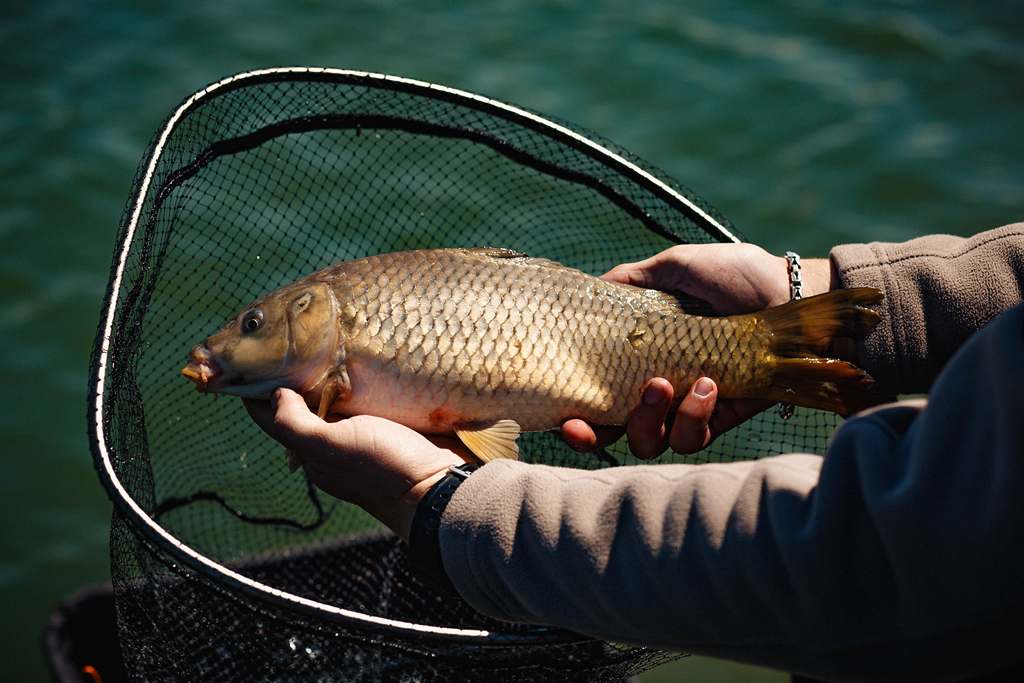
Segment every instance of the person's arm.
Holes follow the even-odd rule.
[[[804,292],[806,297],[839,288],[870,286],[883,290],[882,322],[859,343],[845,339],[832,353],[862,366],[887,394],[925,392],[948,359],[972,333],[1021,300],[1024,289],[1024,222],[964,238],[942,235],[924,237],[898,244],[853,244],[834,247],[828,259],[804,259]],[[708,301],[720,314],[743,313],[785,303],[789,297],[785,260],[750,244],[678,245],[640,262],[619,265],[603,277],[618,282],[688,294]],[[645,386],[644,395],[626,426],[632,452],[640,458],[656,457],[669,446],[678,453],[693,453],[707,446],[714,438],[769,406],[765,401],[717,400],[716,386],[699,398],[694,384],[677,414],[671,435],[663,427],[674,389],[664,379],[656,378]],[[580,420],[568,420],[561,429],[566,442],[580,450],[590,450],[618,439],[621,429],[592,427]]]
[[[966,238],[943,235],[927,236],[897,244],[883,243],[853,244],[834,247],[830,256],[842,287],[874,286],[884,292],[881,323],[860,344],[858,363],[886,388],[899,393],[926,392],[937,374],[952,355],[969,336],[1004,311],[1020,303],[1024,297],[1024,223],[1016,223]]]
[[[849,421],[836,434],[825,459],[808,455],[785,455],[754,462],[621,468],[591,472],[498,461],[485,465],[460,486],[444,513],[440,538],[444,567],[458,591],[475,609],[499,619],[550,624],[605,638],[709,654],[825,677],[951,677],[1003,666],[1018,653],[1004,642],[1024,604],[1024,584],[1020,580],[1024,551],[1024,432],[1020,426],[1019,393],[1024,384],[1024,307],[1017,308],[974,337],[956,356],[936,383],[928,406],[898,404]]]

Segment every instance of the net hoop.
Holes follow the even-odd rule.
[[[167,120],[157,136],[140,181],[136,183],[128,208],[129,221],[118,238],[121,248],[114,263],[104,305],[95,368],[90,379],[88,426],[95,467],[108,495],[135,530],[185,566],[238,591],[293,611],[356,627],[371,627],[394,635],[462,642],[475,645],[502,645],[582,641],[589,638],[560,630],[540,627],[525,633],[504,633],[491,630],[467,629],[427,625],[376,616],[316,601],[255,581],[208,557],[176,538],[143,510],[118,477],[109,453],[104,428],[104,390],[116,309],[125,266],[150,185],[168,137],[186,114],[215,98],[247,86],[274,81],[323,81],[388,90],[397,90],[449,101],[509,119],[582,151],[599,162],[647,187],[722,241],[739,242],[737,236],[678,191],[620,155],[578,133],[541,116],[506,103],[461,90],[417,80],[370,72],[316,67],[283,67],[248,71],[218,81],[187,98]]]

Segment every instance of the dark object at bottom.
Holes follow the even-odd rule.
[[[141,541],[136,554],[151,570],[135,577],[114,577],[118,611],[118,633],[130,677],[148,681],[383,681],[542,681],[618,681],[680,655],[608,643],[565,632],[489,621],[456,597],[434,594],[408,571],[404,545],[390,534],[371,533],[283,555],[273,554],[234,563],[230,569],[269,584],[287,586],[298,594],[309,587],[342,586],[352,606],[376,605],[384,617],[422,623],[462,623],[474,618],[482,627],[503,628],[502,634],[483,642],[445,642],[437,637],[404,637],[396,633],[373,634],[341,623],[322,623],[269,602],[243,599],[202,575],[171,564],[157,570],[151,563],[160,559]],[[113,542],[124,548],[131,542],[121,534],[130,533],[116,517]]]
[[[110,584],[84,587],[62,603],[51,616],[43,633],[43,651],[54,680],[60,683],[96,682],[115,683],[128,681],[117,638],[116,615],[113,590]],[[792,683],[817,683],[816,679],[793,675]],[[636,681],[637,677],[629,677],[628,681]]]
[[[110,584],[85,587],[62,603],[51,616],[43,633],[43,651],[54,680],[65,683],[85,681],[91,683],[116,683],[127,680],[117,635],[116,615],[113,590]]]

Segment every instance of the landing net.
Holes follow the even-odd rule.
[[[677,655],[612,644],[549,628],[511,625],[483,617],[456,599],[439,596],[409,572],[403,547],[360,509],[316,492],[299,473],[290,476],[280,446],[263,436],[236,399],[200,395],[177,374],[190,347],[259,295],[333,262],[393,250],[464,246],[503,246],[598,273],[624,261],[639,260],[674,243],[727,242],[740,237],[726,219],[692,192],[614,144],[574,126],[478,96],[416,81],[348,71],[295,68],[245,73],[214,84],[183,102],[158,133],[140,164],[115,247],[110,282],[93,357],[89,419],[96,467],[116,506],[111,529],[112,567],[122,648],[131,675],[147,680],[418,680],[495,679],[620,680]],[[769,412],[730,433],[696,456],[667,455],[654,462],[697,462],[752,458],[793,450],[821,452],[837,417],[801,408],[788,422]],[[575,453],[550,434],[528,434],[520,441],[524,460],[586,469],[637,463],[620,443],[598,457]]]

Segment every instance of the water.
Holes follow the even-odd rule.
[[[869,6],[812,2],[764,3],[748,1],[698,3],[589,3],[584,11],[565,3],[499,2],[485,11],[476,3],[348,3],[219,2],[205,7],[137,7],[133,4],[19,3],[4,10],[0,31],[6,57],[0,118],[0,374],[5,402],[0,428],[8,469],[0,484],[0,511],[7,523],[0,537],[0,603],[7,607],[0,633],[6,657],[4,679],[38,679],[44,674],[37,635],[53,606],[76,587],[106,577],[109,504],[93,472],[84,430],[86,369],[118,220],[137,163],[152,133],[182,97],[224,75],[257,67],[298,64],[335,66],[401,74],[476,91],[576,122],[618,142],[704,194],[753,240],[775,251],[791,248],[814,256],[843,241],[900,240],[931,232],[968,234],[1024,217],[1024,145],[1017,129],[1024,97],[1024,15],[1010,3],[874,3]],[[715,678],[754,676],[750,670],[687,661],[673,673]]]

